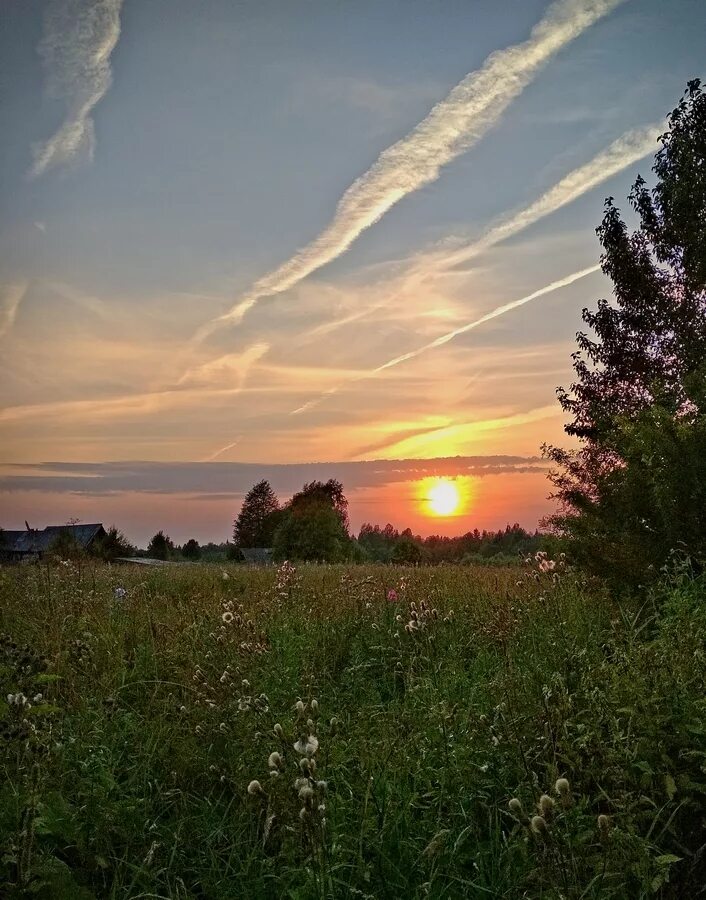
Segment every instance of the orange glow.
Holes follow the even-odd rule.
[[[434,477],[424,479],[418,483],[419,487],[418,495],[423,513],[428,516],[441,517],[448,517],[462,514],[470,502],[470,488],[469,479],[454,479]]]

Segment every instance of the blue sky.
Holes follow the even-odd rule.
[[[623,200],[638,170],[648,177],[657,133],[690,77],[702,76],[706,5],[696,0],[605,0],[430,2],[244,2],[167,0],[27,0],[6,4],[0,39],[0,437],[0,463],[30,466],[48,462],[89,464],[123,461],[287,464],[508,454],[533,458],[542,440],[561,441],[562,422],[553,389],[570,380],[569,356],[582,309],[610,291],[597,265],[599,249],[594,232],[606,194]],[[52,483],[20,483],[12,466],[0,483],[8,527],[32,514],[68,518],[67,495],[85,517],[120,515],[129,528],[152,530],[147,495],[115,490],[111,504],[89,490],[65,494]],[[547,507],[543,475],[525,472],[522,488],[498,472],[480,501],[449,522],[430,522],[426,530],[500,526],[505,515],[532,525]],[[226,496],[217,478],[212,492],[199,490],[200,526],[212,538],[228,528],[241,488]],[[396,496],[363,499],[351,496],[352,520],[392,518],[403,525],[419,511]],[[91,99],[79,122],[85,139],[74,147],[54,139],[87,97]],[[189,529],[176,512],[179,495],[171,482],[158,513],[173,530]]]

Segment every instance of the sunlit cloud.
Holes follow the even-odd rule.
[[[80,152],[84,152],[89,159],[93,158],[95,139],[94,125],[91,115],[94,108],[107,92],[112,80],[110,58],[119,38],[122,0],[52,0],[45,14],[44,33],[39,48],[47,75],[47,94],[53,99],[63,102],[66,108],[66,115],[58,130],[47,141],[36,144],[33,148],[34,161],[29,173],[31,178],[39,176],[50,168],[69,162]]]
[[[528,40],[491,54],[480,69],[469,74],[405,137],[382,152],[373,166],[352,184],[339,201],[332,221],[313,241],[283,264],[257,281],[228,312],[203,326],[195,335],[201,341],[221,326],[239,321],[261,299],[287,290],[346,251],[362,232],[373,225],[404,197],[437,180],[442,169],[480,140],[500,118],[507,107],[524,89],[553,56],[595,22],[618,6],[624,0],[557,0],[533,29]]]
[[[403,363],[414,359],[453,340],[457,337],[530,302],[569,285],[600,270],[600,265],[593,265],[554,281],[525,296],[497,307],[488,313],[444,334],[409,352],[396,356],[356,377],[356,381],[368,380]],[[339,392],[344,385],[330,387],[319,396],[308,401],[291,412],[294,416],[310,410],[331,396]]]
[[[184,385],[214,387],[240,387],[244,384],[250,370],[269,351],[269,343],[259,342],[250,346],[240,353],[233,353],[224,355],[212,361],[190,368],[179,380],[178,385]]]
[[[27,292],[28,286],[28,281],[23,281],[0,286],[0,339],[8,334],[12,329],[15,323],[19,310],[21,304]]]

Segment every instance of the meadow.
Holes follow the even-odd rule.
[[[564,898],[697,897],[706,881],[706,603],[706,581],[685,571],[637,599],[615,600],[596,584],[540,557],[513,567],[285,566],[259,569],[194,564],[151,570],[83,562],[0,568],[0,743],[2,758],[0,829],[2,895],[44,898],[410,898]]]

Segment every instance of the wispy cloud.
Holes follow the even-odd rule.
[[[585,164],[573,170],[528,206],[504,217],[477,240],[462,246],[433,255],[430,259],[422,260],[418,267],[424,273],[440,269],[448,269],[468,261],[486,250],[507,239],[572,202],[642,158],[655,151],[660,134],[664,131],[665,123],[659,122],[626,132]]]
[[[28,287],[28,281],[23,281],[0,286],[0,339],[8,334],[14,326],[20,305],[26,294]]]
[[[190,368],[178,381],[179,386],[186,385],[210,387],[226,387],[237,388],[243,386],[250,370],[269,350],[269,343],[259,342],[250,346],[240,353],[226,354],[212,361]]]
[[[596,264],[556,280],[527,295],[497,307],[485,315],[454,329],[411,351],[394,357],[362,374],[351,381],[361,381],[370,379],[405,362],[412,360],[429,351],[440,347],[459,336],[532,301],[569,285],[582,278],[599,270],[600,266]],[[301,414],[313,408],[340,391],[343,385],[339,385],[328,389],[320,395],[292,411],[293,415]]]
[[[204,457],[201,461],[206,463],[215,461],[218,458],[238,445],[242,439],[242,436],[238,436],[235,440],[217,450],[213,453]]]
[[[52,0],[45,14],[44,33],[39,48],[47,74],[47,92],[49,96],[64,103],[67,109],[64,121],[50,139],[33,146],[34,162],[30,170],[30,177],[37,177],[52,167],[66,163],[82,151],[92,160],[95,143],[94,124],[90,113],[109,89],[112,78],[109,58],[120,36],[120,12],[123,0]]]
[[[480,69],[468,75],[405,137],[382,152],[372,167],[353,183],[340,199],[333,220],[312,242],[282,265],[257,281],[231,310],[200,328],[195,339],[202,340],[222,325],[239,321],[260,299],[289,289],[315,271],[344,253],[363,231],[371,226],[405,196],[435,181],[443,168],[476,143],[500,118],[506,108],[523,90],[542,67],[559,51],[599,19],[617,7],[624,0],[557,0],[533,29],[528,40],[491,54]]]

